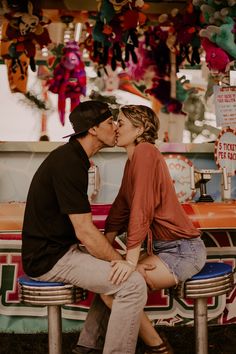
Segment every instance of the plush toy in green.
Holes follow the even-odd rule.
[[[233,19],[229,17],[228,17],[225,23],[218,27],[219,26],[209,26],[205,29],[202,29],[199,33],[201,37],[205,37],[209,39],[212,42],[216,44],[221,48],[223,49],[234,58],[236,58],[236,46],[235,42],[234,33],[233,32],[235,23]]]

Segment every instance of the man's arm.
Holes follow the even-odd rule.
[[[86,213],[84,214],[70,214],[69,217],[72,223],[75,230],[76,235],[78,239],[86,248],[90,254],[97,258],[108,261],[117,260],[122,259],[122,257],[112,246],[107,239],[97,228],[93,223],[91,213]]]
[[[115,239],[118,234],[118,232],[116,231],[113,231],[105,233],[105,237],[106,237],[110,244],[114,244],[113,243]]]

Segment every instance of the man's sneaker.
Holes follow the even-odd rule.
[[[91,349],[89,348],[84,347],[77,345],[72,351],[73,354],[102,354],[102,350]]]

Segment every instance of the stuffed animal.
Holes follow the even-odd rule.
[[[204,127],[201,123],[205,118],[205,106],[202,100],[197,94],[193,93],[191,93],[186,101],[184,102],[183,107],[183,111],[187,114],[187,118],[185,124],[186,129],[190,132],[191,136],[191,140],[203,131]]]
[[[50,20],[45,18],[41,16],[37,16],[33,14],[33,5],[29,0],[28,5],[28,13],[21,12],[17,12],[13,13],[7,11],[7,2],[3,0],[4,7],[6,12],[4,16],[8,20],[8,24],[6,29],[4,41],[9,40],[9,46],[11,46],[9,53],[8,53],[10,58],[18,58],[23,52],[30,60],[30,66],[32,71],[36,71],[35,61],[34,59],[36,52],[36,43],[42,48],[47,45],[51,42],[48,31],[45,26],[49,24]],[[14,50],[12,50],[12,43],[14,47]]]
[[[229,63],[231,62],[231,58],[230,57],[224,50],[213,43],[207,38],[203,38],[201,42],[202,46],[206,53],[206,62],[209,69],[217,72],[221,72],[224,73],[229,70]]]
[[[59,64],[55,68],[53,72],[53,78],[49,79],[48,82],[49,91],[58,94],[58,109],[60,121],[63,126],[65,123],[65,112],[66,98],[70,98],[71,102],[71,112],[80,102],[81,95],[86,95],[86,76],[84,64],[81,59],[80,54],[78,43],[74,41],[69,41],[66,45],[63,50],[63,55]]]
[[[28,63],[33,71],[36,71],[35,59],[36,49],[36,43],[42,48],[51,42],[48,31],[45,26],[51,22],[43,16],[33,14],[33,5],[29,0],[28,5],[28,12],[15,12],[8,8],[7,1],[3,1],[4,16],[7,20],[2,29],[2,34],[1,55],[5,61],[8,67],[8,78],[11,92],[19,92],[26,93],[28,73]]]
[[[146,20],[146,15],[140,12],[145,2],[141,0],[130,1],[132,0],[123,0],[119,1],[115,0],[100,0],[99,2],[97,18],[92,32],[93,42],[93,60],[98,63],[99,70],[98,75],[101,70],[109,63],[114,71],[119,64],[123,69],[126,67],[125,62],[128,62],[130,58],[137,64],[137,57],[134,49],[138,47],[137,27],[143,25]]]
[[[235,40],[233,31],[234,29],[234,21],[232,18],[228,17],[225,23],[218,27],[219,26],[209,26],[205,29],[202,29],[199,33],[201,37],[205,37],[207,38],[214,43],[227,52],[232,58],[236,58],[236,46],[234,40]]]

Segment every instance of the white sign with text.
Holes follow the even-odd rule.
[[[215,160],[218,167],[221,168],[225,167],[227,171],[227,174],[232,175],[236,174],[236,130],[234,130],[230,128],[227,128],[222,130],[217,139],[215,145]]]
[[[215,108],[216,120],[217,126],[223,127],[227,127],[227,126],[236,128],[236,86],[228,86],[230,87],[214,85],[214,92]]]

